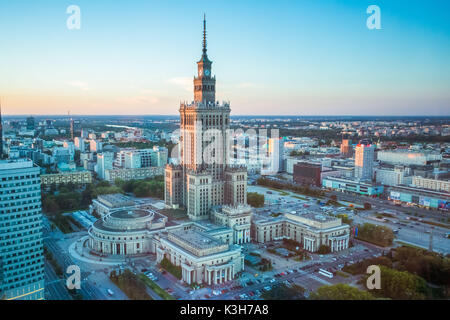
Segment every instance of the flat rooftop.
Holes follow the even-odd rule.
[[[119,211],[111,213],[111,216],[115,218],[124,219],[130,219],[141,218],[152,215],[152,213],[148,211],[144,210],[123,210]]]
[[[194,248],[202,250],[205,249],[209,249],[224,245],[216,239],[204,233],[194,230],[177,230],[169,232],[169,241],[171,236],[181,241]]]
[[[32,161],[28,159],[18,159],[13,160],[7,159],[9,160],[0,160],[0,170],[10,170],[27,168],[31,168],[34,166]]]
[[[116,194],[99,195],[97,199],[99,201],[105,203],[114,207],[127,206],[133,205],[135,204],[133,200],[129,197],[125,195],[118,193]]]

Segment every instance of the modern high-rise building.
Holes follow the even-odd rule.
[[[97,154],[97,160],[96,171],[100,179],[105,179],[107,170],[112,170],[113,168],[114,157],[114,153],[110,152],[105,152]]]
[[[76,135],[81,132],[81,125],[79,120],[75,120],[71,118],[70,121],[70,128],[71,140],[73,141]]]
[[[340,151],[340,152],[343,157],[350,158],[353,156],[353,150],[352,141],[349,139],[343,139],[341,144]]]
[[[34,130],[35,128],[35,121],[34,117],[31,116],[26,119],[26,129],[29,130]]]
[[[182,206],[186,208],[189,218],[193,220],[210,219],[211,207],[223,205],[236,206],[247,203],[247,168],[240,166],[231,166],[229,161],[228,144],[228,136],[230,125],[230,103],[220,103],[215,101],[216,79],[211,72],[212,63],[207,56],[206,29],[206,20],[204,20],[203,43],[203,53],[198,63],[198,75],[194,79],[194,101],[190,103],[180,103],[180,166],[170,165],[166,166],[165,191],[165,200],[167,207]]]
[[[284,140],[279,138],[269,138],[268,141],[268,155],[270,163],[270,170],[273,174],[284,171]]]
[[[18,160],[0,160],[0,297],[10,300],[31,300],[44,299],[44,265],[42,227],[41,190],[40,168],[34,165],[31,160],[22,159]]]
[[[373,176],[373,168],[375,152],[375,147],[370,140],[361,140],[355,149],[355,177],[361,180],[372,180]]]

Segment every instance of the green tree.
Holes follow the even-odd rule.
[[[322,254],[327,254],[331,252],[331,248],[329,246],[322,244],[318,249],[317,253]]]
[[[253,192],[249,192],[248,194],[247,192],[247,202],[250,206],[258,208],[264,206],[265,199],[264,195],[257,193]]]
[[[260,296],[266,300],[298,300],[306,298],[304,296],[305,290],[303,287],[296,285],[291,286],[293,287],[289,287],[284,284],[282,284],[272,288],[272,290],[263,292],[264,293]]]
[[[367,241],[381,246],[391,246],[394,238],[394,232],[389,227],[367,223],[365,223],[361,226],[360,224],[358,227],[358,233],[357,238],[361,240]]]
[[[360,290],[359,289],[346,284],[339,283],[335,285],[323,286],[317,289],[317,291],[311,294],[310,298],[316,300],[373,300],[374,296],[370,293],[366,291]]]
[[[374,291],[377,296],[394,299],[407,300],[418,300],[425,299],[430,292],[424,279],[406,271],[398,271],[384,266],[380,266],[381,274],[381,289]]]

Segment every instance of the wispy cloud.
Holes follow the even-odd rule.
[[[142,90],[138,93],[136,95],[120,99],[118,99],[118,102],[125,105],[151,105],[156,104],[160,102],[160,99],[156,96],[159,94],[157,91],[144,89],[146,90]]]
[[[173,84],[182,88],[187,91],[192,91],[193,85],[192,78],[188,77],[176,77],[168,80],[167,82]]]
[[[82,90],[89,90],[88,84],[84,82],[80,81],[71,81],[66,83],[67,85],[73,87],[78,88]]]
[[[254,83],[250,82],[244,82],[242,83],[238,83],[237,86],[239,88],[254,88],[258,86]]]

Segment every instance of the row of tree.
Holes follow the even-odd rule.
[[[298,193],[314,197],[320,197],[324,196],[324,192],[320,190],[314,190],[310,188],[307,186],[301,186],[286,182],[283,182],[275,180],[268,179],[264,177],[262,177],[257,180],[257,184],[271,188],[280,189],[282,190],[285,189],[291,190],[297,193]]]
[[[119,188],[124,192],[129,193],[133,193],[137,197],[153,197],[161,199],[165,198],[164,197],[164,181],[162,175],[151,179],[123,181],[119,179],[115,181],[115,185]]]
[[[116,271],[112,271],[110,275],[110,280],[116,285],[127,295],[129,299],[134,300],[152,300],[152,298],[148,295],[146,285],[134,274],[127,268],[122,274],[118,275]]]
[[[393,231],[389,227],[378,225],[367,223],[358,226],[357,239],[373,243],[377,245],[386,247],[392,245],[394,237]]]
[[[261,194],[254,192],[251,192],[247,193],[247,203],[251,206],[257,208],[264,207],[265,197],[263,194]]]
[[[365,275],[362,280],[364,284],[368,276],[366,275],[367,267],[371,265],[376,265],[380,266],[381,274],[381,289],[373,292],[374,296],[395,299],[427,299],[446,298],[450,297],[450,258],[422,249],[404,246],[391,249],[386,255],[375,258],[370,258],[354,264],[344,267],[343,271],[350,273],[354,275],[360,274]]]

